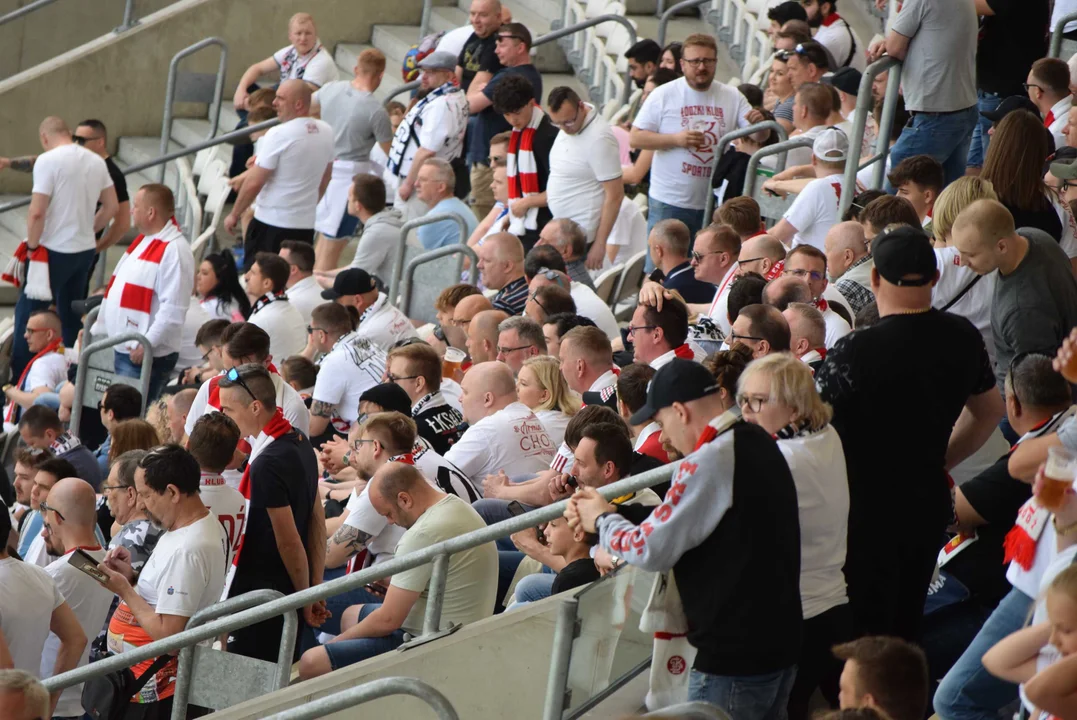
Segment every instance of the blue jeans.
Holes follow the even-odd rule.
[[[324,646],[332,668],[336,670],[394,650],[402,644],[404,639],[404,631],[399,629],[383,637],[346,640],[328,644]],[[358,616],[360,622],[375,610],[381,607],[381,603],[364,605]]]
[[[340,625],[343,612],[353,605],[380,605],[384,598],[373,594],[364,588],[360,588],[344,593],[326,598],[327,609],[332,613],[332,617],[325,621],[317,630],[332,635],[338,635],[342,632]],[[326,580],[330,579],[327,570]]]
[[[652,197],[648,197],[648,204],[647,227],[648,237],[655,224],[662,220],[671,219],[679,219],[688,226],[690,237],[694,239],[695,235],[705,224],[704,210],[679,207],[659,201]],[[645,272],[649,273],[653,271],[655,266],[649,252],[646,257]]]
[[[979,107],[974,105],[964,110],[950,113],[916,113],[908,122],[890,153],[892,167],[896,167],[904,159],[917,155],[929,155],[942,164],[944,171],[944,180],[947,185],[965,174],[973,132],[979,119]],[[886,190],[893,194],[893,189],[887,180]]]
[[[178,361],[179,353],[175,352],[164,356],[153,358],[150,375],[149,397],[145,399],[147,403],[155,401],[159,396],[170,374]],[[124,377],[137,378],[141,377],[142,366],[132,363],[128,354],[118,351],[114,351],[114,365],[116,374]]]
[[[989,144],[989,136],[988,132],[992,124],[990,120],[980,115],[973,133],[967,159],[967,167],[982,168]],[[979,113],[994,111],[998,106],[1002,99],[999,95],[977,90]]]
[[[70,253],[49,252],[49,280],[57,312],[61,322],[64,347],[74,347],[78,333],[82,326],[81,317],[70,307],[73,301],[85,299],[89,274],[95,255],[95,250],[91,249],[82,252]],[[14,342],[11,363],[12,376],[18,379],[31,356],[24,334],[29,316],[35,311],[48,308],[53,302],[28,299],[24,292],[20,292],[15,309]]]
[[[1024,626],[1034,601],[1015,587],[1000,602],[966,650],[942,680],[934,696],[934,710],[944,720],[993,720],[998,717],[999,710],[1017,699],[1017,685],[996,678],[983,667],[981,657],[1000,640]]]
[[[524,577],[516,586],[514,593],[517,603],[535,602],[549,597],[552,593],[552,586],[557,574],[548,571]]]
[[[784,720],[787,716],[787,704],[796,673],[796,666],[776,672],[754,676],[718,676],[692,670],[690,676],[688,702],[708,702],[721,708],[737,720]]]

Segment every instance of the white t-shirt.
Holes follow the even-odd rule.
[[[795,148],[789,151],[787,155],[787,167],[792,167],[806,165],[810,165],[812,161],[813,151],[812,146]],[[829,126],[823,124],[811,128],[794,136],[790,139],[802,139],[807,138],[813,140],[825,130]]]
[[[24,670],[36,676],[39,672],[43,649],[50,632],[51,616],[53,611],[66,601],[52,578],[42,568],[9,557],[0,560],[0,628],[5,638],[14,662],[14,668]]]
[[[934,249],[940,276],[932,292],[932,308],[941,309],[951,302],[971,282],[976,281],[969,291],[947,311],[966,318],[979,330],[984,339],[985,345],[993,364],[995,349],[991,324],[991,309],[997,272],[992,272],[976,280],[977,274],[967,267],[961,264],[959,252],[953,246]]]
[[[324,46],[319,41],[310,52],[303,56],[299,56],[293,46],[289,45],[274,53],[273,58],[280,68],[281,82],[291,79],[301,79],[315,86],[320,87],[328,82],[338,79],[338,70],[334,60]]]
[[[73,143],[59,146],[38,156],[33,169],[33,193],[50,197],[40,244],[51,252],[75,253],[95,249],[94,218],[98,201],[102,192],[113,185],[104,160],[93,152]]]
[[[632,256],[647,248],[647,222],[639,206],[629,198],[623,198],[616,220],[607,240],[608,245],[618,247],[618,253],[612,262],[606,258],[603,269],[607,269],[617,264],[626,263]]]
[[[708,312],[708,316],[718,325],[725,337],[730,334],[731,324],[728,318],[728,298],[730,289],[739,267],[739,263],[733,263],[729,268],[718,285],[715,295]]]
[[[576,306],[577,314],[593,320],[596,324],[611,340],[620,337],[620,330],[615,316],[609,306],[598,297],[594,290],[581,282],[572,282],[570,288],[570,294]]]
[[[866,69],[866,48],[855,42],[849,24],[835,13],[825,20],[814,37],[816,41],[825,46],[839,67],[851,67],[861,72]],[[845,65],[847,58],[849,62]]]
[[[622,174],[619,145],[609,126],[592,105],[585,103],[588,112],[583,129],[574,136],[562,131],[557,134],[550,152],[549,162],[550,172],[547,182],[547,204],[554,218],[571,218],[588,232],[589,242],[593,239],[599,223],[605,194],[601,183],[619,178]]]
[[[796,197],[790,207],[783,216],[797,231],[792,242],[793,247],[803,244],[809,244],[823,252],[826,233],[838,222],[838,208],[842,187],[842,175],[835,174],[825,177],[816,179],[808,183]]]
[[[723,151],[717,146],[721,137],[735,129],[748,126],[747,116],[751,108],[745,97],[734,87],[715,81],[704,91],[694,90],[683,77],[657,88],[649,95],[633,121],[633,127],[670,136],[689,129],[704,132],[705,143],[694,150],[679,147],[656,151],[652,162],[649,197],[678,207],[701,210],[705,207],[716,153]]]
[[[277,390],[276,399],[277,407],[282,408],[284,417],[296,428],[309,435],[309,412],[302,398],[296,390],[282,380],[279,374],[271,373],[271,378]],[[210,412],[217,412],[219,408],[209,403],[211,385],[214,378],[205,381],[199,389],[189,411],[185,425],[185,433],[189,436],[193,431],[195,423],[201,416]],[[252,437],[247,441],[253,441]]]
[[[66,598],[88,640],[76,667],[84,666],[88,660],[92,642],[103,626],[114,597],[113,593],[88,575],[69,564],[70,552],[49,565],[45,570],[53,579],[59,592]],[[81,700],[82,684],[63,689],[53,717],[74,717],[83,715]],[[47,678],[52,676],[60,644],[59,637],[50,632],[46,641],[40,663],[40,678]],[[87,554],[100,562],[105,556],[105,549],[86,550]]]
[[[469,117],[469,108],[465,92],[455,91],[445,94],[424,105],[420,102],[411,108],[395,134],[389,156],[394,157],[401,146],[405,146],[398,177],[387,168],[384,178],[387,187],[393,192],[408,174],[416,152],[421,148],[434,152],[436,157],[451,161],[461,155]],[[409,123],[413,124],[418,140],[417,144],[409,134],[407,127]]]
[[[202,354],[198,349],[195,340],[198,331],[203,324],[213,319],[200,302],[191,302],[187,310],[182,328],[181,340],[179,350],[179,357],[175,366],[177,370],[192,367],[199,367],[203,365]]]
[[[449,450],[444,457],[458,468],[479,487],[486,476],[504,470],[508,477],[529,476],[547,469],[553,459],[556,447],[542,423],[532,411],[520,402],[513,402],[504,408],[472,424],[457,442]]]
[[[1063,132],[1068,123],[1068,119],[1072,104],[1072,95],[1067,95],[1055,104],[1050,110],[1051,116],[1050,115],[1051,122],[1047,126],[1049,130],[1054,138],[1056,147],[1062,147],[1069,144]]]
[[[270,129],[261,140],[256,160],[257,167],[272,171],[256,199],[255,220],[279,228],[310,229],[314,226],[321,182],[327,167],[334,158],[334,138],[332,129],[326,122],[310,117],[299,117]]]
[[[244,531],[247,515],[247,501],[239,491],[226,483],[223,477],[203,474],[200,483],[200,496],[203,503],[219,521],[225,534],[228,552],[226,565],[230,566],[236,549]]]
[[[822,313],[826,327],[825,342],[826,349],[830,349],[838,340],[851,332],[851,328],[848,322],[840,315],[832,309],[828,307],[826,311]]]
[[[321,297],[322,289],[313,275],[296,282],[292,287],[286,289],[286,295],[289,301],[302,316],[306,324],[310,324],[313,309],[319,305],[328,302]]]
[[[67,361],[63,352],[51,352],[37,360],[31,365],[22,384],[18,388],[28,393],[38,387],[47,387],[51,393],[61,384],[67,380]],[[12,400],[4,405],[4,416],[6,419],[8,406]],[[9,429],[5,422],[5,431]],[[17,416],[13,415],[13,420]]]
[[[307,344],[306,324],[302,315],[289,300],[278,300],[266,304],[257,312],[252,312],[248,321],[264,330],[270,336],[270,352],[275,361],[282,362],[287,358],[301,352]]]
[[[357,330],[339,339],[330,352],[322,358],[312,397],[314,401],[328,403],[334,407],[334,414],[331,421],[337,430],[346,433],[359,414],[359,398],[367,390],[381,383],[386,367],[386,354],[382,348],[367,339],[359,337]]]
[[[573,418],[563,412],[558,410],[541,410],[534,412],[546,429],[551,439],[555,446],[559,446],[564,440],[565,431],[569,422]]]
[[[414,326],[405,314],[389,303],[387,294],[379,294],[379,299],[362,313],[356,335],[360,338],[367,339],[381,347],[384,351],[388,351],[394,343],[404,339],[419,337]]]

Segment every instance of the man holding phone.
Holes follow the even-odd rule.
[[[95,566],[104,559],[105,552],[95,535],[96,519],[96,499],[93,487],[81,479],[70,477],[58,481],[50,491],[47,500],[39,503],[44,522],[43,536],[49,554],[60,557],[45,568],[70,606],[87,638],[95,637],[103,625],[111,605],[114,593],[102,585],[98,578],[102,576]],[[53,714],[54,718],[82,717],[83,712],[81,701],[82,684],[63,689]],[[40,677],[51,677],[62,640],[54,632],[50,632],[41,656]],[[84,665],[88,659],[91,645],[87,643],[80,656],[76,667]]]

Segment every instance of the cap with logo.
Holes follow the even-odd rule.
[[[892,229],[883,231],[872,241],[871,250],[876,269],[882,278],[891,284],[906,287],[915,287],[927,285],[934,281],[937,271],[936,257],[927,235],[922,228],[905,225],[901,225]]]
[[[335,278],[332,289],[324,290],[321,294],[322,298],[328,300],[335,300],[343,296],[350,296],[362,294],[376,290],[376,285],[371,275],[361,268],[348,268],[339,273]]]
[[[419,69],[436,70],[455,70],[457,63],[457,57],[451,53],[446,51],[434,51],[418,62]]]
[[[812,146],[813,153],[820,161],[836,163],[845,161],[848,157],[849,143],[846,133],[839,128],[832,126],[822,131],[815,139]]]
[[[845,67],[839,69],[830,75],[823,77],[822,81],[849,95],[857,96],[862,77],[861,73],[853,67]]]
[[[720,387],[714,376],[700,364],[690,360],[675,358],[656,372],[650,383],[645,404],[629,420],[634,425],[644,425],[651,421],[658,412],[676,402],[685,403],[717,393]]]

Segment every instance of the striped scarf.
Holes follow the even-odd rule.
[[[540,193],[538,169],[533,147],[535,132],[546,114],[536,105],[532,110],[531,120],[523,130],[513,129],[509,142],[507,160],[508,197],[511,205],[511,201]],[[509,213],[509,232],[516,235],[521,235],[527,230],[537,230],[537,222],[538,208],[530,208],[522,218]]]
[[[65,353],[62,344],[62,338],[56,338],[33,357],[23,370],[15,387],[25,392],[32,390],[32,388],[23,387],[32,366],[37,360],[53,352]],[[13,400],[9,400],[3,423],[13,423],[17,422],[21,413],[21,406]]]

